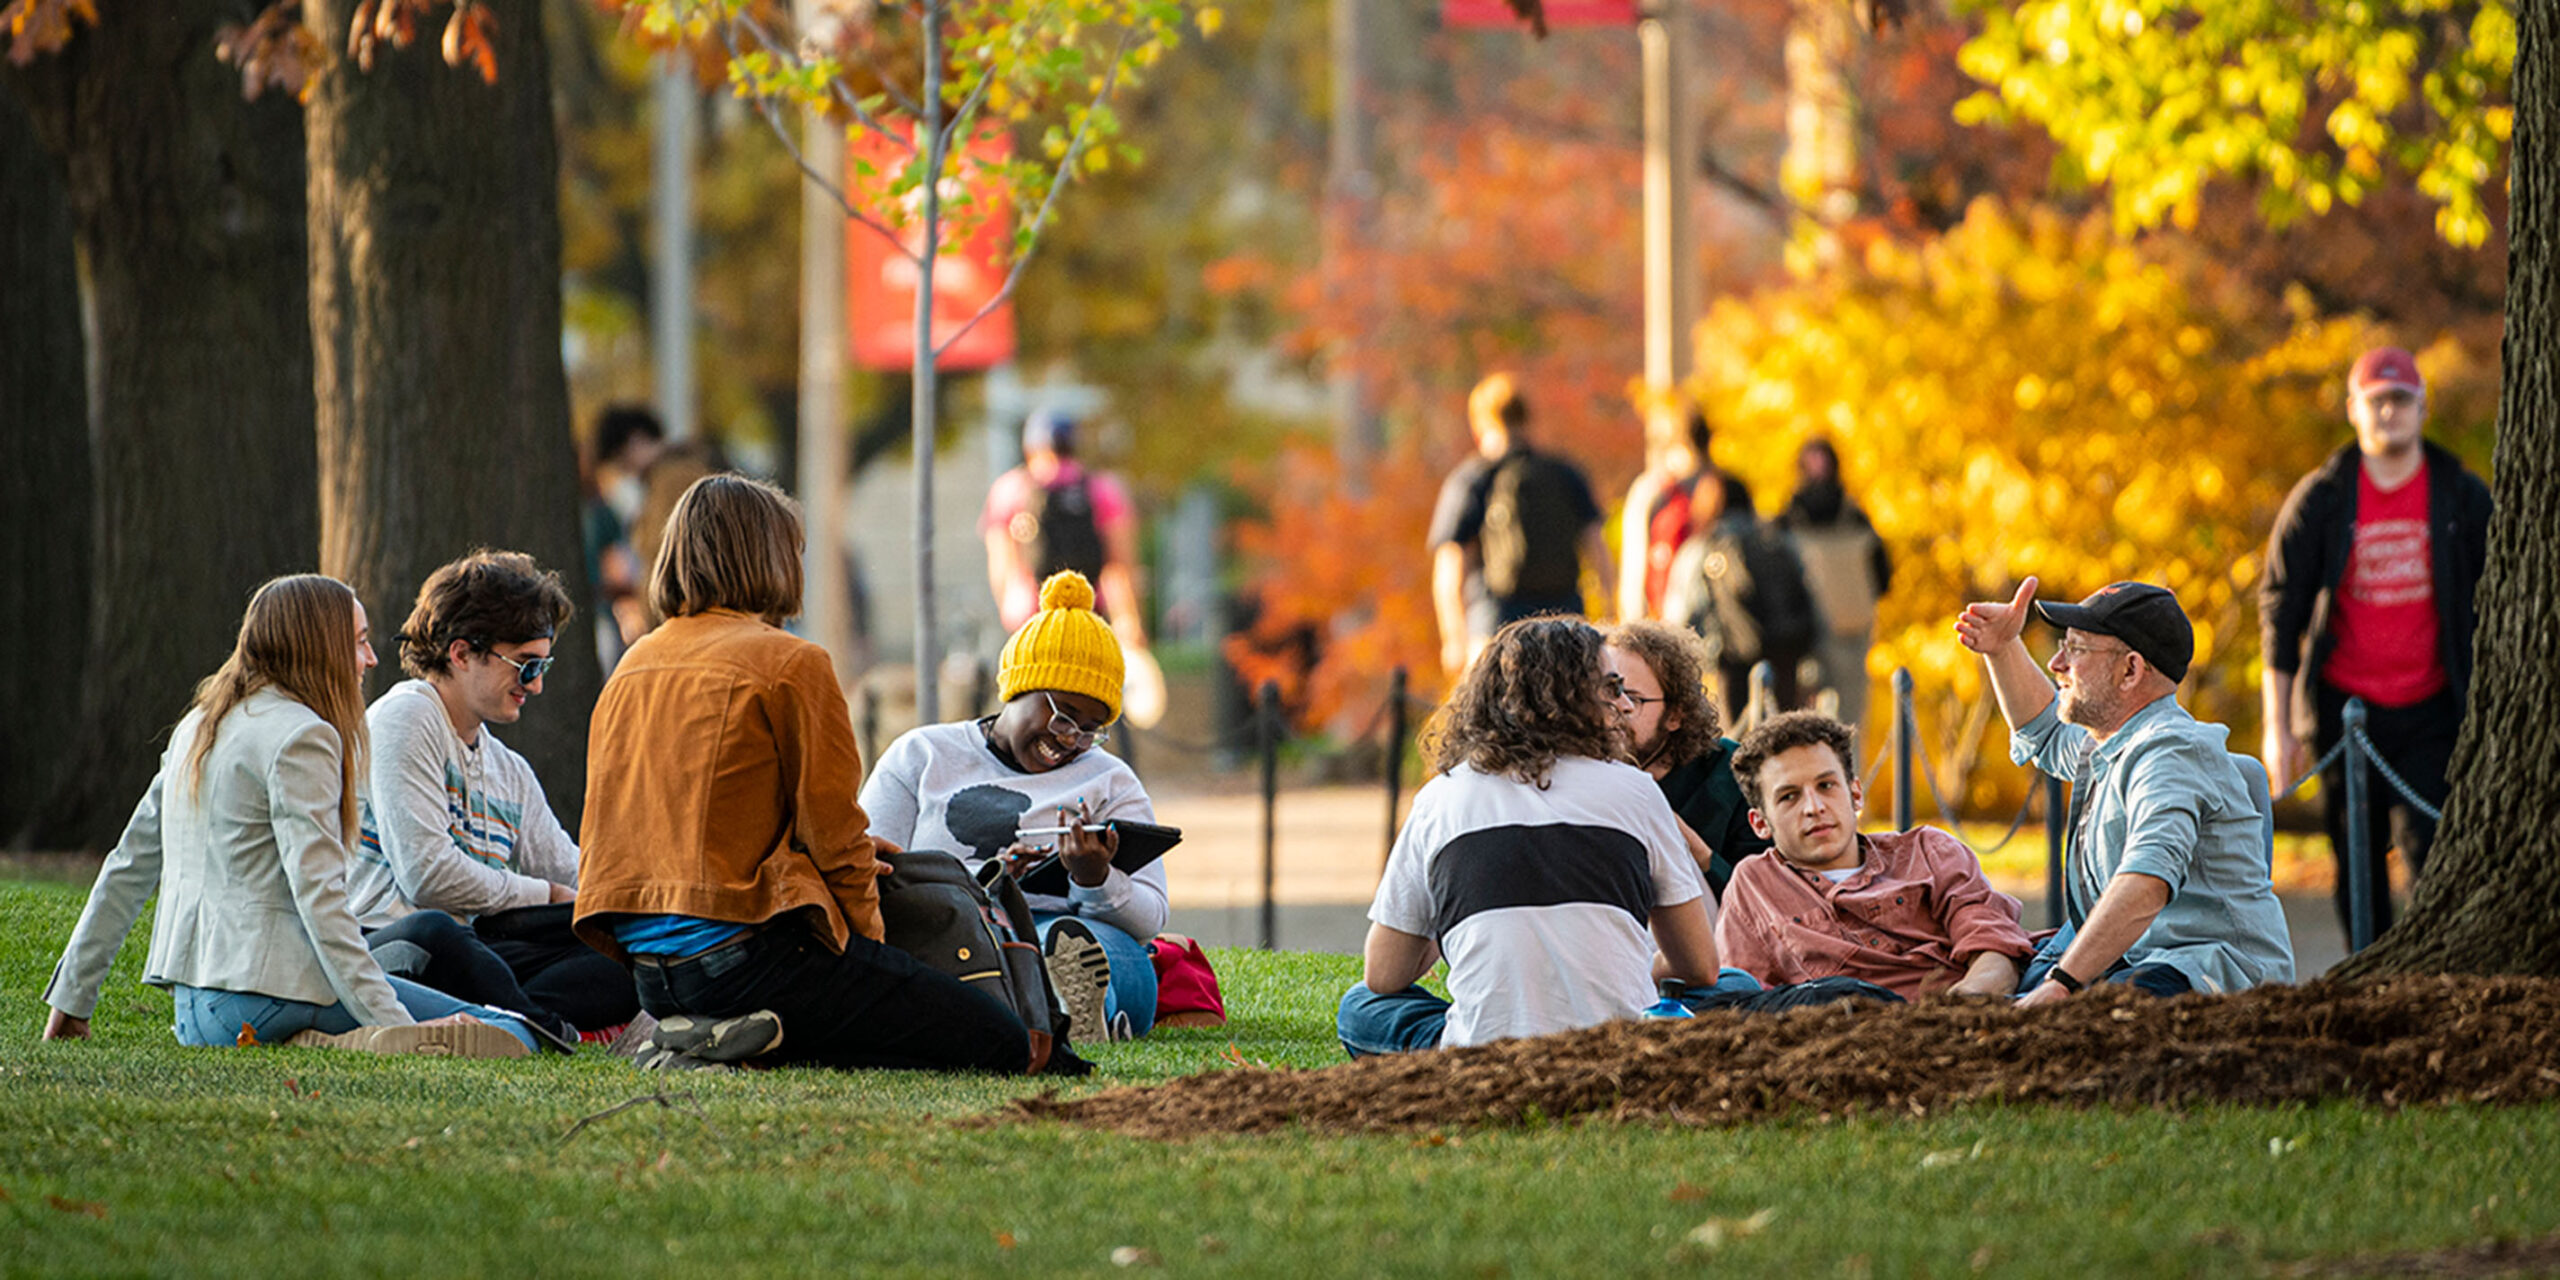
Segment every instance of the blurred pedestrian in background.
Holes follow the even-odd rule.
[[[1529,447],[1529,409],[1513,375],[1499,371],[1483,379],[1469,395],[1467,420],[1476,452],[1448,475],[1438,496],[1428,536],[1433,558],[1432,589],[1445,674],[1455,678],[1498,629],[1516,620],[1546,614],[1579,615],[1585,610],[1580,576],[1586,567],[1608,581],[1600,509],[1582,472],[1567,460]]]
[[[1753,502],[1746,484],[1716,467],[1711,457],[1712,429],[1705,415],[1696,405],[1657,405],[1646,417],[1647,466],[1631,485],[1622,510],[1617,605],[1620,620],[1665,618],[1662,608],[1672,560],[1695,530],[1694,499],[1700,480],[1711,476],[1716,480],[1715,510],[1749,509]]]
[[[2365,352],[2349,373],[2348,412],[2356,438],[2293,488],[2271,532],[2261,584],[2263,757],[2273,786],[2284,787],[2308,765],[2302,739],[2323,755],[2344,736],[2344,704],[2359,696],[2369,708],[2368,732],[2379,755],[2433,807],[2448,796],[2447,769],[2465,707],[2491,503],[2490,489],[2450,452],[2422,438],[2427,415],[2426,383],[2408,351],[2386,346]],[[2338,864],[2335,898],[2342,923],[2352,929],[2346,857],[2350,822],[2367,823],[2376,930],[2392,922],[2386,849],[2398,847],[2414,880],[2421,871],[2437,825],[2379,777],[2367,788],[2365,813],[2347,812],[2343,759],[2322,774],[2323,816]]]
[[[1805,568],[1807,583],[1825,624],[1816,639],[1814,653],[1822,686],[1836,694],[1836,717],[1855,729],[1863,726],[1869,707],[1868,651],[1872,643],[1878,600],[1889,588],[1892,570],[1891,556],[1865,512],[1846,494],[1836,448],[1829,440],[1818,437],[1806,442],[1797,453],[1798,486],[1777,522],[1793,540]]]

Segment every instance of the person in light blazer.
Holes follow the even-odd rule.
[[[357,796],[366,746],[360,678],[375,663],[364,609],[350,587],[325,575],[307,574],[273,579],[252,596],[232,654],[197,690],[192,706],[173,732],[158,772],[103,868],[45,994],[47,1039],[84,1038],[115,953],[155,890],[161,897],[144,979],[173,992],[177,1040],[209,1048],[294,1042],[363,1050],[487,1057],[523,1056],[535,1045],[533,1034],[512,1017],[385,975],[368,950],[346,896],[347,848],[357,829]]]

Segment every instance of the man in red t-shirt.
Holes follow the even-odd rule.
[[[2487,486],[2451,453],[2423,439],[2427,385],[2407,350],[2383,346],[2358,359],[2348,379],[2348,414],[2357,438],[2294,487],[2271,534],[2260,594],[2263,654],[2264,759],[2274,785],[2281,788],[2342,737],[2347,700],[2360,697],[2369,709],[2368,732],[2378,756],[2437,809],[2447,795],[2446,771],[2465,703],[2491,500]],[[2336,898],[2342,922],[2351,929],[2345,855],[2350,821],[2368,824],[2376,931],[2392,919],[2384,850],[2397,847],[2416,877],[2436,826],[2379,776],[2373,777],[2364,814],[2345,811],[2343,761],[2324,774],[2322,790],[2327,827],[2339,865]]]

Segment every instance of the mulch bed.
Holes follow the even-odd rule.
[[[1340,1133],[1395,1132],[1575,1119],[1719,1126],[1791,1115],[1930,1112],[1982,1102],[2173,1107],[2212,1103],[2263,1104],[2349,1099],[2393,1107],[2438,1103],[2528,1103],[2560,1098],[2560,979],[2429,977],[2264,988],[2231,996],[2151,997],[2118,987],[2098,988],[2051,1008],[2020,1012],[2003,1001],[1943,1000],[1890,1008],[1860,1001],[1772,1016],[1719,1013],[1684,1021],[1620,1022],[1557,1035],[1463,1049],[1379,1057],[1308,1072],[1246,1066],[1071,1100],[1043,1097],[1019,1100],[996,1120],[1052,1120],[1158,1139],[1300,1130]]]

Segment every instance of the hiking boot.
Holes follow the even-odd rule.
[[[644,1010],[639,1012],[606,1043],[606,1053],[636,1062],[648,1052],[650,1038],[656,1031],[659,1024],[653,1016]]]
[[[1071,1043],[1105,1042],[1114,1038],[1105,1016],[1105,998],[1110,986],[1111,968],[1108,956],[1088,925],[1068,916],[1052,922],[1044,942],[1045,966],[1052,986],[1068,1016],[1068,1038]]]
[[[664,1069],[650,1065],[652,1056],[668,1054],[681,1055],[707,1063],[733,1063],[768,1053],[782,1044],[784,1031],[780,1017],[771,1011],[760,1010],[719,1021],[697,1015],[675,1014],[659,1021],[642,1047],[638,1058],[643,1069]]]
[[[362,1027],[346,1033],[332,1034],[308,1030],[291,1037],[286,1043],[294,1046],[332,1048],[388,1055],[412,1055],[480,1059],[510,1059],[531,1056],[524,1043],[504,1027],[483,1023]]]

